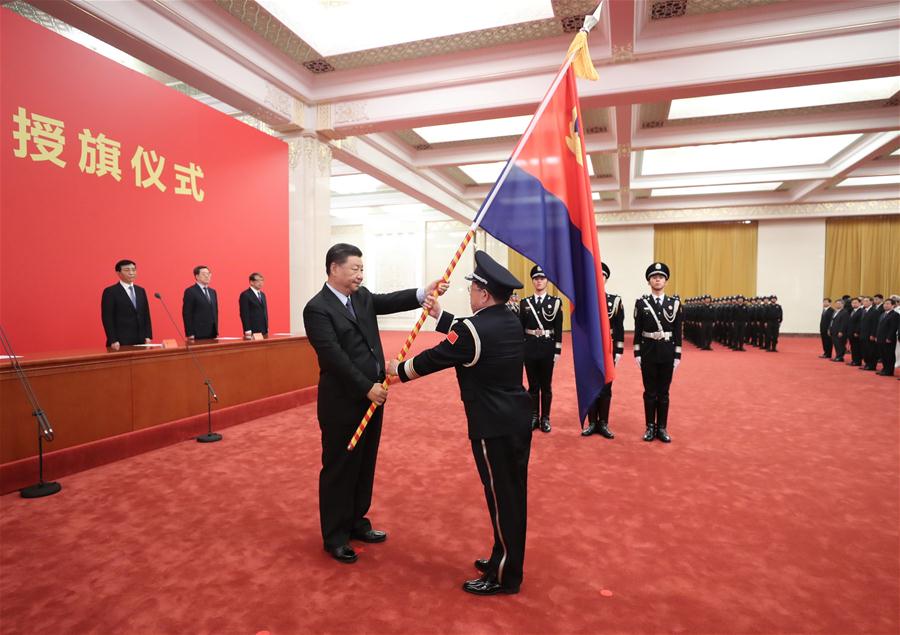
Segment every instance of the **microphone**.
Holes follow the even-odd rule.
[[[219,400],[210,380],[200,363],[195,353],[191,348],[188,340],[178,326],[167,306],[165,301],[159,292],[155,292],[154,297],[158,299],[161,303],[176,332],[183,343],[186,349],[190,354],[199,372],[204,378],[204,382],[207,386],[211,399],[218,402]]]

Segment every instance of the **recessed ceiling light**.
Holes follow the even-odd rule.
[[[516,0],[512,2],[486,2],[482,0],[455,0],[452,6],[433,0],[346,0],[342,2],[315,0],[257,0],[262,7],[323,56],[329,56],[493,28],[555,17],[550,0]]]
[[[691,146],[643,151],[641,175],[679,174],[697,172],[711,172],[806,165],[822,165],[862,135],[856,134],[826,136]]]
[[[674,100],[671,105],[669,115],[670,120],[767,111],[887,99],[900,90],[900,77],[884,77],[871,79],[745,92]]]
[[[714,194],[761,191],[773,191],[779,187],[782,182],[766,182],[764,183],[752,183],[721,185],[688,187],[660,188],[652,189],[651,197]]]
[[[478,139],[484,139],[516,135],[520,136],[525,131],[532,115],[501,118],[414,128],[414,131],[428,143],[438,143]]]
[[[836,185],[837,187],[854,186],[879,185],[885,185],[900,184],[900,175],[886,175],[882,176],[853,177],[845,179]]]

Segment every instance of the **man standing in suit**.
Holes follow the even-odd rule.
[[[463,583],[462,590],[477,595],[516,594],[522,584],[526,536],[527,506],[527,475],[532,435],[530,423],[531,400],[522,385],[523,343],[521,326],[517,318],[505,305],[512,291],[523,286],[512,274],[482,250],[475,254],[475,271],[465,278],[470,281],[470,307],[475,315],[454,321],[453,315],[440,312],[437,303],[430,313],[439,320],[435,330],[449,334],[443,342],[401,363],[391,359],[388,371],[405,382],[451,367],[455,369],[468,424],[468,432],[474,459],[484,490],[494,541],[490,557],[476,560],[473,565],[484,575]]]
[[[862,353],[863,363],[859,370],[875,370],[878,357],[876,350],[876,333],[878,321],[880,316],[873,305],[873,298],[870,296],[864,296],[862,300],[862,314],[860,329],[860,341]]]
[[[862,343],[861,339],[862,319],[864,312],[861,305],[861,300],[858,296],[851,299],[851,310],[848,329],[851,354],[851,361],[849,365],[858,367],[862,365]]]
[[[216,291],[209,286],[211,278],[211,272],[206,265],[198,265],[193,270],[196,283],[184,290],[182,311],[185,334],[188,340],[215,339],[218,335],[218,307]]]
[[[894,376],[896,357],[895,345],[897,340],[898,324],[900,320],[900,313],[894,310],[896,301],[892,298],[885,298],[882,305],[883,310],[878,323],[876,335],[880,359],[883,365],[881,370],[877,374],[884,376]]]
[[[842,299],[838,299],[834,301],[833,309],[834,310],[829,328],[829,333],[833,342],[835,356],[831,361],[838,362],[843,362],[846,351],[846,344],[848,335],[849,321],[849,316],[848,312],[844,310],[844,303]]]
[[[239,297],[239,309],[245,339],[252,339],[253,333],[260,333],[266,337],[268,332],[268,312],[265,294],[261,291],[264,284],[264,278],[261,274],[254,272],[249,275],[250,287],[242,292]]]
[[[327,280],[322,289],[304,306],[303,317],[307,337],[316,352],[320,370],[317,401],[317,411],[322,443],[322,467],[319,478],[319,507],[324,549],[339,562],[354,563],[358,554],[348,545],[351,538],[370,543],[384,542],[388,534],[375,530],[366,515],[371,504],[375,467],[382,425],[383,407],[376,409],[356,447],[348,452],[348,444],[371,402],[383,406],[388,393],[381,385],[385,377],[384,357],[376,316],[416,309],[423,305],[429,308],[434,304],[430,294],[437,288],[441,295],[448,286],[437,280],[426,287],[376,295],[362,286],[363,276],[362,252],[353,245],[340,243],[331,247],[326,255]]]
[[[119,282],[103,290],[101,300],[101,317],[106,336],[106,347],[116,351],[123,345],[133,345],[150,343],[152,336],[151,322],[146,291],[133,283],[136,278],[136,265],[132,260],[119,260],[115,266]]]
[[[831,355],[833,350],[833,341],[829,329],[835,312],[830,298],[827,297],[823,299],[823,309],[820,318],[820,334],[823,350],[823,354],[818,357],[825,359],[831,359]]]

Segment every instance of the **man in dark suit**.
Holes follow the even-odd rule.
[[[150,343],[152,336],[151,321],[146,291],[133,283],[137,275],[135,262],[126,259],[118,261],[115,266],[119,282],[103,290],[101,300],[101,317],[106,336],[106,346],[113,350],[119,350],[121,345],[133,345]]]
[[[835,356],[831,361],[838,362],[843,362],[846,351],[846,344],[848,335],[849,321],[849,313],[844,310],[844,303],[842,299],[834,300],[833,308],[834,310],[829,328],[829,333],[833,342]]]
[[[872,297],[867,296],[863,298],[863,315],[861,320],[860,337],[862,348],[864,365],[859,370],[872,371],[876,369],[878,358],[876,338],[877,327],[880,316],[880,312],[874,305]]]
[[[211,278],[211,272],[206,265],[198,265],[193,270],[196,283],[184,290],[182,311],[185,335],[189,340],[214,339],[218,336],[218,307],[216,291],[209,286]]]
[[[898,329],[898,323],[900,323],[900,313],[894,310],[895,302],[893,298],[885,298],[882,305],[883,310],[878,323],[876,336],[879,354],[883,367],[877,374],[885,376],[893,376],[896,359],[896,341]]]
[[[833,316],[835,312],[830,298],[827,297],[823,299],[823,309],[820,318],[820,334],[823,350],[823,354],[818,357],[825,359],[831,359],[831,355],[833,350],[833,341],[829,331]]]
[[[268,314],[266,297],[262,290],[264,283],[264,278],[261,274],[254,272],[249,275],[250,287],[242,292],[239,297],[239,309],[245,339],[251,339],[254,333],[260,333],[266,337],[268,332]]]
[[[864,314],[861,304],[861,298],[855,296],[851,301],[851,308],[848,330],[851,355],[851,361],[849,365],[858,367],[862,365],[862,343],[861,338],[862,318]]]
[[[444,292],[448,286],[438,280],[427,287],[376,295],[361,286],[363,279],[362,253],[356,246],[340,243],[331,247],[326,254],[327,283],[304,307],[303,316],[307,336],[317,355],[320,370],[317,401],[317,411],[322,443],[322,467],[319,479],[319,501],[321,528],[325,550],[339,562],[350,563],[357,561],[357,553],[348,545],[351,537],[369,543],[383,542],[387,536],[386,532],[374,530],[366,515],[371,503],[375,468],[382,423],[383,407],[376,409],[356,447],[348,452],[348,445],[371,402],[383,406],[388,392],[381,386],[385,376],[384,356],[376,316],[433,306],[432,291]]]
[[[484,575],[462,583],[463,590],[476,595],[513,594],[518,592],[522,582],[525,551],[527,511],[527,474],[532,434],[530,422],[532,403],[522,384],[524,349],[521,326],[516,316],[505,305],[513,289],[522,287],[522,283],[484,252],[479,250],[475,255],[476,268],[467,278],[470,282],[470,306],[475,315],[455,321],[452,315],[432,310],[431,315],[438,318],[437,331],[449,334],[443,342],[401,363],[391,359],[389,372],[405,382],[451,367],[455,368],[466,415],[473,456],[483,486],[493,532],[494,542],[490,558],[475,560],[475,567]]]

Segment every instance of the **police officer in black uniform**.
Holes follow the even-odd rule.
[[[405,382],[446,368],[455,367],[468,423],[468,432],[476,465],[483,485],[494,535],[494,545],[489,559],[475,561],[475,567],[483,573],[482,577],[464,582],[462,590],[478,595],[508,594],[517,593],[522,582],[526,532],[527,474],[532,432],[530,424],[531,401],[522,384],[523,345],[522,328],[517,316],[505,306],[513,289],[521,288],[522,284],[507,270],[480,250],[475,256],[476,268],[471,276],[470,303],[474,316],[457,320],[447,312],[441,313],[436,302],[431,314],[438,317],[437,331],[448,333],[447,338],[436,346],[398,364],[395,360],[390,363],[388,372],[397,375]]]
[[[643,395],[646,425],[643,441],[652,441],[656,438],[665,443],[671,442],[667,429],[669,402],[669,390],[674,369],[680,364],[682,353],[682,309],[679,296],[665,296],[664,289],[670,274],[668,266],[660,261],[647,267],[645,276],[652,291],[636,300],[635,311],[634,350],[636,361],[641,369],[644,391]]]
[[[542,267],[536,265],[531,270],[531,278],[536,293],[521,302],[519,316],[525,335],[524,363],[528,382],[528,391],[533,401],[532,429],[536,429],[539,425],[542,432],[549,433],[551,429],[550,418],[550,411],[552,399],[552,377],[555,362],[561,353],[562,331],[562,300],[546,293],[547,279]]]
[[[612,395],[612,382],[604,386],[599,396],[588,412],[588,426],[581,432],[582,436],[586,437],[596,432],[608,439],[614,439],[614,434],[608,429],[609,414]],[[620,296],[606,292],[606,302],[614,355],[614,364],[618,363],[624,351],[624,311]],[[610,270],[606,263],[601,263],[602,273],[606,282],[610,276]]]

